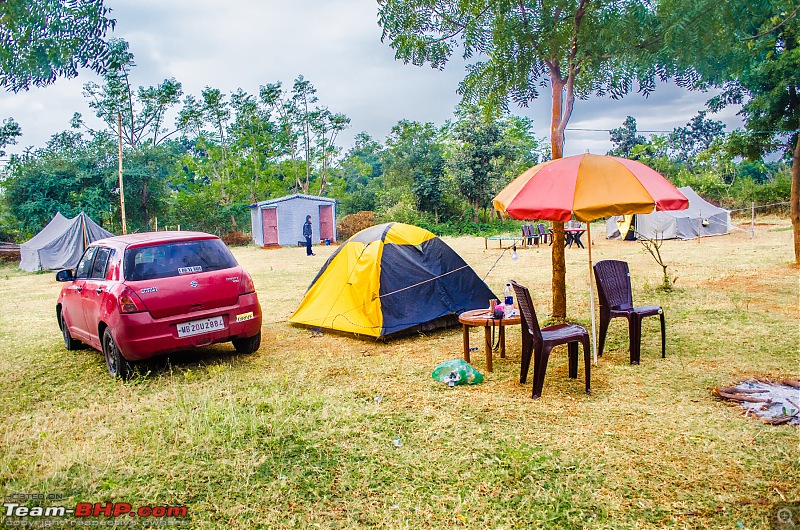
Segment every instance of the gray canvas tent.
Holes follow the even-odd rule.
[[[20,268],[30,272],[41,270],[72,269],[76,267],[87,245],[96,240],[114,235],[104,229],[97,224],[83,212],[73,218],[66,218],[59,211],[50,222],[35,236],[20,246]]]
[[[630,230],[647,238],[654,239],[693,239],[706,236],[727,234],[731,230],[730,211],[716,206],[706,201],[694,192],[691,187],[686,186],[678,189],[687,197],[689,204],[688,209],[677,211],[656,211],[649,214],[635,214],[630,222]],[[620,226],[624,228],[627,224],[628,218],[623,222],[622,216],[608,218],[606,224],[607,238],[612,239],[637,239],[630,236],[630,232],[624,235],[620,233]]]

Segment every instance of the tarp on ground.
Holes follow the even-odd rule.
[[[311,284],[299,307],[289,319],[292,323],[332,329],[375,337],[383,337],[400,332],[433,328],[457,322],[457,315],[465,311],[489,306],[489,300],[497,298],[488,287],[454,250],[429,231],[403,223],[387,223],[368,228],[354,235],[337,249],[323,266]]]
[[[649,214],[639,214],[632,216],[618,216],[610,217],[606,223],[607,239],[621,239],[624,235],[621,230],[627,234],[626,225],[639,234],[650,239],[691,239],[714,235],[725,235],[731,230],[730,211],[714,205],[701,198],[691,187],[687,186],[678,189],[689,199],[689,207],[685,210],[673,211],[656,211]]]
[[[72,269],[76,267],[87,245],[96,240],[112,236],[112,233],[102,228],[83,212],[72,218],[66,218],[59,211],[54,217],[40,232],[20,246],[20,268],[29,272],[45,270]]]

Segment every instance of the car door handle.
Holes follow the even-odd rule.
[[[102,288],[99,288],[95,289],[95,291],[97,294],[101,294],[103,291],[103,289]]]

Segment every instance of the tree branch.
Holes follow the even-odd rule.
[[[758,34],[753,36],[741,39],[742,42],[744,42],[757,39],[770,33],[778,29],[782,26],[797,13],[800,8],[800,3],[786,18],[785,18],[777,25]]]
[[[687,25],[691,26],[717,6],[718,4],[714,3],[691,19]],[[636,49],[644,49],[649,47],[662,41],[664,37],[663,33],[650,41],[642,45],[635,46]]]

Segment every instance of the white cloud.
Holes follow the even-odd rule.
[[[444,71],[406,65],[394,60],[393,50],[380,41],[381,30],[377,23],[377,6],[375,0],[284,0],[211,2],[207,0],[106,0],[118,23],[113,36],[127,39],[135,56],[134,84],[150,86],[172,76],[182,83],[184,92],[198,96],[206,85],[228,92],[241,88],[254,94],[262,84],[280,81],[288,88],[300,73],[315,86],[321,104],[351,117],[351,128],[339,138],[346,149],[355,134],[363,130],[381,141],[400,118],[441,124],[450,117],[460,98],[455,92],[464,74],[463,63],[456,57]],[[647,99],[634,93],[619,101],[592,99],[577,102],[569,128],[606,129],[618,127],[628,114],[634,116],[640,129],[668,130],[685,124],[702,106],[708,95],[688,92],[671,85],[662,85]],[[86,71],[74,80],[59,80],[55,85],[19,94],[0,93],[0,117],[12,116],[23,126],[22,146],[42,146],[51,135],[68,127],[72,113],[79,112],[89,119],[91,112],[80,91],[83,84],[97,77]],[[607,132],[569,131],[565,154],[577,154],[588,148],[591,152],[604,153],[610,146]],[[529,109],[515,109],[520,114],[534,118],[537,136],[549,135],[549,91],[545,90]],[[731,110],[711,117],[727,122],[730,131],[740,122]]]

